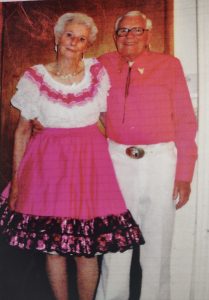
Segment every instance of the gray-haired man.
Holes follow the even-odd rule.
[[[175,209],[183,206],[189,199],[191,182],[197,153],[195,141],[196,129],[196,122],[184,75],[179,60],[171,56],[149,51],[149,46],[151,35],[152,22],[138,11],[132,11],[123,16],[116,21],[115,34],[115,40],[117,51],[103,55],[100,59],[105,66],[109,74],[112,86],[109,94],[107,112],[105,119],[110,151],[119,183],[127,205],[132,214],[140,225],[146,242],[141,248],[141,263],[143,272],[142,281],[141,300],[170,300],[170,255],[174,224]],[[123,253],[109,254],[104,255],[100,282],[98,287],[97,300],[129,300],[129,279],[132,250]]]

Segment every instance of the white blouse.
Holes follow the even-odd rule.
[[[26,71],[18,83],[16,92],[11,101],[12,105],[21,111],[21,115],[28,120],[31,119],[37,118],[44,127],[59,128],[71,128],[87,126],[94,124],[98,121],[100,112],[106,112],[106,101],[110,84],[109,78],[105,69],[97,59],[91,58],[89,59],[84,59],[85,69],[84,78],[79,83],[75,83],[71,85],[66,85],[58,82],[54,79],[43,65],[36,65]]]

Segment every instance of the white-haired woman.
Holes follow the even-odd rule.
[[[78,13],[66,13],[59,18],[54,28],[55,38],[56,60],[48,65],[37,65],[30,68],[26,71],[18,83],[17,90],[11,101],[14,107],[20,110],[20,119],[15,134],[13,174],[10,190],[5,190],[2,196],[1,213],[1,223],[2,231],[8,238],[10,244],[23,249],[37,250],[48,253],[46,259],[48,275],[56,300],[69,300],[67,283],[66,256],[70,255],[75,256],[77,267],[77,273],[78,291],[80,300],[89,300],[93,299],[98,278],[98,267],[95,255],[110,252],[124,251],[144,242],[139,229],[126,208],[117,184],[111,160],[109,156],[106,140],[96,126],[101,112],[106,111],[106,99],[110,85],[106,71],[96,59],[83,59],[83,55],[96,38],[97,28],[92,18],[84,14]],[[31,121],[35,117],[45,126],[41,133],[31,136]],[[9,193],[9,207],[6,199]]]

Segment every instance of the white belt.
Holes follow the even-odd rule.
[[[116,150],[124,154],[125,154],[134,159],[139,159],[144,157],[145,155],[150,154],[158,153],[162,153],[169,150],[173,150],[175,147],[175,143],[173,142],[160,143],[156,144],[144,145],[129,145],[119,144],[111,140],[109,140],[109,142],[111,146],[111,148]]]

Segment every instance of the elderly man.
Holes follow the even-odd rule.
[[[196,130],[196,122],[187,86],[179,60],[171,56],[149,51],[152,23],[147,17],[138,11],[132,11],[119,18],[116,22],[114,35],[117,51],[103,55],[100,59],[108,71],[112,86],[109,95],[107,113],[105,118],[107,135],[109,139],[109,148],[121,189],[129,209],[141,227],[146,243],[141,249],[142,281],[141,300],[170,300],[170,255],[174,224],[175,209],[181,208],[188,201],[190,193],[190,183],[192,179],[195,162],[197,155],[195,140]],[[101,276],[96,299],[101,300],[129,300],[129,277],[132,251],[130,250],[124,253],[106,254],[103,260]]]

